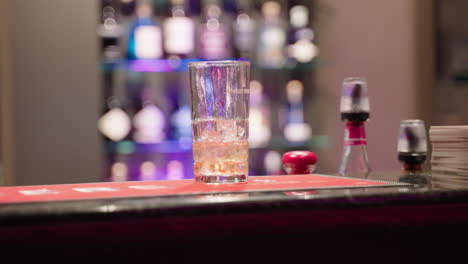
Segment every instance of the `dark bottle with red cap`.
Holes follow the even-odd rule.
[[[316,154],[312,152],[308,151],[291,151],[284,153],[282,157],[282,161],[283,167],[287,174],[291,175],[298,174],[312,174],[316,168],[317,158]]]

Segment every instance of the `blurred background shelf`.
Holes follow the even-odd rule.
[[[250,173],[255,175],[282,174],[281,156],[285,151],[297,149],[324,150],[328,145],[328,136],[316,136],[310,121],[314,120],[315,127],[320,124],[320,117],[308,114],[314,107],[312,99],[315,88],[314,72],[318,65],[318,48],[314,43],[313,13],[315,1],[282,0],[278,1],[212,0],[155,0],[101,0],[97,36],[101,40],[102,114],[98,124],[104,144],[104,178],[111,180],[165,179],[161,171],[168,170],[169,163],[180,169],[179,178],[192,178],[190,95],[188,72],[188,63],[196,61],[219,60],[247,60],[251,62],[250,105],[250,147],[249,161]]]
[[[123,59],[117,60],[103,60],[101,63],[101,68],[103,72],[123,71],[140,72],[159,72],[163,73],[168,72],[187,72],[189,63],[199,61],[208,61],[210,60],[196,59],[158,59],[150,60],[152,59],[130,60]],[[318,59],[308,63],[299,63],[293,60],[287,61],[285,63],[281,68],[266,68],[260,65],[252,65],[253,70],[274,71],[310,71],[318,67]],[[237,60],[230,58],[226,58],[226,60]]]
[[[146,72],[186,72],[188,69],[188,64],[191,62],[202,61],[202,59],[152,59],[130,60],[122,59],[120,60],[107,60],[102,62],[102,69],[104,72],[121,71]]]
[[[159,143],[147,144],[131,141],[111,142],[113,141],[106,142],[106,149],[107,153],[114,153],[124,155],[132,155],[138,153],[159,153],[163,154],[168,153],[192,153],[192,142],[190,138],[178,141],[164,141]],[[287,141],[283,138],[272,138],[268,144],[261,146],[250,147],[251,150],[274,149],[282,150],[295,149],[326,149],[329,144],[329,136],[314,136],[306,142],[300,142],[296,143]]]
[[[272,0],[280,6],[280,35],[286,36],[279,48],[287,61],[270,69],[261,60],[257,50],[267,50],[258,42],[265,33],[263,6],[271,0],[221,0],[222,14],[219,25],[226,25],[230,54],[219,58],[247,58],[252,62],[251,91],[261,91],[266,103],[257,104],[270,111],[269,126],[272,138],[283,138],[288,106],[288,83],[297,79],[303,86],[304,123],[311,126],[312,135],[326,135],[329,140],[325,149],[309,147],[319,155],[318,173],[333,173],[337,171],[342,150],[343,128],[338,111],[341,83],[345,76],[363,76],[368,79],[372,116],[368,129],[370,163],[374,170],[395,170],[401,167],[395,157],[395,147],[399,123],[402,119],[421,118],[429,125],[455,125],[468,123],[465,84],[453,81],[452,73],[465,73],[466,62],[466,1],[423,1],[411,0],[385,1],[363,0],[358,4],[353,1],[331,0]],[[184,114],[188,100],[188,74],[184,71],[160,72],[134,72],[126,70],[128,60],[136,59],[128,54],[131,27],[137,19],[137,6],[144,2],[152,4],[152,19],[156,21],[164,43],[164,32],[171,28],[173,0],[115,0],[81,1],[66,0],[26,1],[0,0],[0,27],[1,97],[1,149],[0,158],[5,185],[16,185],[95,182],[110,178],[110,168],[144,168],[148,172],[152,166],[147,161],[153,162],[163,172],[167,171],[167,162],[177,159],[178,153],[140,153],[130,160],[108,152],[106,145],[110,140],[97,129],[96,123],[112,106],[121,109],[112,112],[128,121],[129,134],[120,140],[134,141],[134,118],[141,108],[141,92],[145,87],[152,92],[152,100],[164,117],[164,140],[177,141],[179,136],[171,121],[175,112]],[[309,63],[291,68],[287,60],[300,58],[289,52],[297,28],[291,22],[291,9],[298,5],[307,7],[309,14],[307,27],[314,32],[313,42],[320,51]],[[182,60],[204,58],[200,44],[201,29],[206,25],[205,8],[210,1],[186,1],[185,17],[193,22],[194,32],[190,41],[181,43],[194,43],[192,51],[189,55],[175,55]],[[251,149],[252,174],[264,174],[268,166],[277,164],[279,155],[286,150],[276,145],[269,145],[262,149]],[[250,25],[246,21],[254,22],[255,28],[251,54],[239,54],[239,31],[234,25]],[[162,44],[163,53],[153,60],[167,60],[174,58]],[[103,67],[115,59],[122,64],[114,70]],[[191,161],[180,158],[190,178]],[[240,2],[247,2],[247,8],[238,8]],[[255,105],[252,117],[259,116]],[[300,86],[293,82],[290,91]],[[266,34],[265,40],[272,40],[272,35]],[[171,36],[191,36],[178,33]],[[172,168],[180,166],[173,162]]]

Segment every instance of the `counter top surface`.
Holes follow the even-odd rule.
[[[97,218],[135,216],[157,216],[176,215],[181,216],[207,214],[244,213],[266,211],[289,211],[309,209],[342,208],[364,208],[388,206],[451,204],[468,202],[468,190],[463,185],[447,183],[437,180],[428,173],[412,177],[402,176],[400,172],[382,172],[371,174],[367,179],[404,183],[408,185],[397,186],[353,188],[342,188],[284,191],[269,191],[198,194],[134,197],[119,197],[85,200],[0,204],[0,222],[5,224],[10,223],[18,224],[31,221],[27,216],[33,217],[38,221],[62,218],[65,219],[74,216]]]
[[[75,260],[96,257],[123,262],[145,261],[156,258],[164,263],[189,262],[225,259],[228,254],[231,261],[246,261],[246,255],[253,262],[285,262],[323,259],[328,263],[334,259],[341,262],[348,261],[351,255],[362,263],[375,263],[375,259],[391,263],[400,262],[402,257],[406,260],[420,261],[446,260],[446,256],[460,256],[464,250],[456,248],[464,243],[454,243],[453,237],[468,235],[468,188],[429,176],[402,177],[399,172],[373,173],[369,178],[374,180],[407,183],[399,186],[342,188],[286,191],[263,191],[135,197],[121,197],[79,200],[0,204],[0,245],[5,255],[11,255],[15,258],[29,256],[19,252],[27,249],[33,254],[69,261],[71,256],[75,256]],[[428,247],[436,249],[437,254],[416,254],[415,251],[427,251]],[[170,252],[184,252],[176,255]]]

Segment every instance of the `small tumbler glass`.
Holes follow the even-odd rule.
[[[189,70],[191,90],[191,106],[193,141],[194,175],[196,182],[211,183],[246,183],[248,178],[248,142],[249,95],[250,63],[246,61],[207,61],[203,62],[193,62],[189,64]]]
[[[416,120],[402,120],[400,124],[400,131],[398,141],[397,149],[398,153],[398,157],[400,161],[408,163],[421,163],[425,161],[427,153],[427,139],[425,125],[423,121],[415,119]]]

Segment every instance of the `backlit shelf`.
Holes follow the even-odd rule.
[[[200,59],[159,59],[151,60],[147,59],[133,60],[127,60],[123,59],[121,60],[116,60],[108,61],[104,60],[102,63],[102,70],[106,72],[115,71],[121,71],[144,72],[183,72],[188,70],[188,66],[189,62],[204,61]]]
[[[138,153],[143,154],[147,154],[162,153],[166,154],[171,153],[187,153],[192,151],[192,140],[168,141],[162,141],[164,142],[145,144],[127,140],[128,141],[112,142],[106,142],[106,151],[109,153],[114,153],[126,155]],[[269,150],[281,150],[304,149],[325,149],[329,144],[329,136],[317,135],[305,142],[290,142],[282,138],[274,138],[267,144],[263,146],[251,147],[252,150],[260,149]]]
[[[139,72],[184,72],[188,71],[188,65],[190,62],[205,61],[209,61],[204,59],[193,58],[191,59],[159,59],[151,60],[147,59],[133,60],[128,60],[124,59],[118,60],[106,60],[102,61],[101,66],[104,72],[120,71]],[[283,70],[302,71],[310,71],[317,67],[318,63],[318,59],[315,59],[308,63],[298,63],[291,60],[287,61],[284,65],[276,67],[265,67],[252,62],[252,71],[258,70],[273,71]],[[227,60],[237,60],[235,59],[224,59]]]

